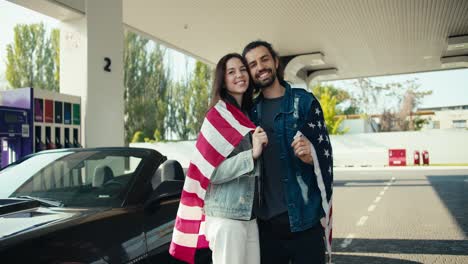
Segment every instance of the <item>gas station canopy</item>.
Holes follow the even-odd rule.
[[[462,37],[455,41],[459,47],[448,45],[451,37],[468,35],[468,0],[376,0],[372,1],[360,0],[276,0],[262,1],[240,0],[231,1],[221,0],[188,1],[180,0],[123,0],[123,21],[126,27],[208,63],[214,64],[224,54],[230,52],[241,52],[244,45],[253,40],[261,39],[272,43],[282,56],[313,54],[313,58],[303,60],[294,68],[306,71],[307,76],[320,69],[338,69],[327,79],[342,79],[430,71],[444,69],[440,58],[462,55],[468,56],[468,40]],[[43,9],[41,2],[48,2],[69,11],[69,16],[86,14],[85,0],[28,1],[22,0],[13,2],[25,2],[34,9]],[[456,64],[447,64],[445,68],[459,67],[468,64],[467,57],[460,56],[450,60]],[[66,19],[67,14],[56,12],[55,17]],[[54,11],[48,10],[38,10],[45,13]]]
[[[81,115],[83,119],[81,139],[85,146],[123,146],[124,131],[123,120],[124,111],[123,56],[123,27],[211,64],[215,64],[220,57],[230,52],[240,52],[247,43],[260,39],[270,42],[279,53],[286,68],[286,79],[295,84],[306,84],[318,80],[336,80],[442,70],[468,67],[468,0],[251,0],[98,0],[9,0],[9,1],[61,20],[60,51],[60,92],[81,97],[82,101]],[[104,109],[101,102],[107,102]]]

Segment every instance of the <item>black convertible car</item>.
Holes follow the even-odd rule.
[[[31,155],[7,167],[0,171],[0,263],[178,263],[167,254],[184,179],[184,173],[178,161],[168,160],[155,150],[132,148],[96,148],[94,149],[69,149],[46,151]],[[198,255],[200,263],[209,263],[209,253]]]

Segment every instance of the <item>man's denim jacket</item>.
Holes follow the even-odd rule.
[[[252,152],[251,135],[247,134],[228,157],[228,158],[219,165],[212,174],[205,198],[204,212],[208,216],[212,216],[240,220],[249,220],[251,219],[255,188],[255,182],[258,175],[259,171],[252,157]]]
[[[321,205],[321,198],[313,168],[313,166],[305,163],[295,156],[293,149],[291,145],[296,132],[304,125],[311,107],[312,100],[316,100],[314,96],[303,89],[291,88],[289,84],[285,82],[281,82],[281,86],[285,87],[285,93],[281,103],[281,108],[274,120],[274,127],[276,138],[268,138],[269,141],[275,140],[279,143],[280,149],[280,159],[283,165],[282,177],[285,199],[287,205],[291,231],[294,232],[305,230],[317,224],[324,215]],[[261,126],[261,113],[263,98],[261,93],[256,99],[250,118],[257,126]],[[263,160],[262,166],[268,166],[268,160]],[[262,177],[269,177],[261,172],[260,179],[260,185]]]

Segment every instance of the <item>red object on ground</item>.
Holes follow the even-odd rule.
[[[417,150],[415,150],[414,153],[414,165],[420,165],[420,152]]]
[[[422,151],[423,166],[424,165],[429,165],[429,154],[427,150],[426,150]]]
[[[406,149],[389,149],[389,166],[406,166]]]

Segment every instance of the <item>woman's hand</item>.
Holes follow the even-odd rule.
[[[262,154],[262,151],[264,147],[268,144],[268,138],[266,133],[261,127],[257,127],[254,132],[252,138],[252,142],[253,148],[252,153],[253,151],[253,158],[256,159]]]

